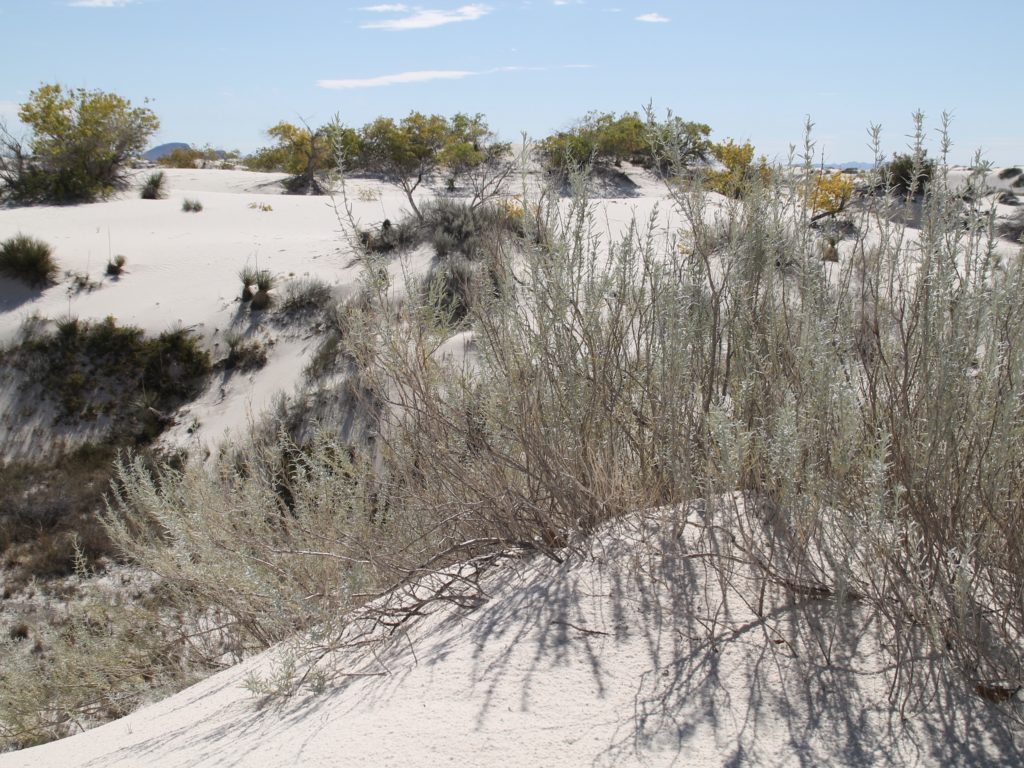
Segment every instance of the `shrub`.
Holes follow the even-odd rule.
[[[438,257],[444,257],[455,251],[471,259],[478,258],[498,242],[501,237],[522,231],[522,215],[516,216],[516,208],[503,205],[490,205],[474,207],[466,202],[444,198],[439,198],[423,205],[422,210],[423,228]]]
[[[0,135],[0,178],[5,182],[7,195],[16,201],[26,203],[49,202],[63,203],[92,201],[128,185],[127,161],[144,149],[149,138],[159,128],[159,120],[147,107],[132,107],[131,102],[115,94],[81,89],[65,89],[58,84],[42,86],[31,92],[27,101],[19,106],[19,120],[32,131],[27,150],[5,130]]]
[[[361,169],[381,175],[385,181],[396,185],[405,193],[412,212],[421,219],[421,213],[413,194],[426,179],[439,172],[448,173],[449,187],[453,189],[460,178],[471,177],[472,205],[478,205],[498,193],[513,167],[508,159],[510,145],[496,140],[482,115],[456,114],[450,118],[413,112],[400,121],[382,117],[364,126],[360,132],[360,152],[358,164]]]
[[[360,230],[358,234],[361,245],[366,252],[381,254],[407,250],[414,247],[423,241],[424,235],[424,228],[421,221],[415,217],[408,217],[394,223],[389,219],[385,219],[376,233],[369,230]]]
[[[40,287],[54,283],[59,272],[59,267],[52,255],[52,248],[43,241],[24,234],[18,234],[0,243],[0,274],[10,278],[22,281],[33,287]]]
[[[182,204],[182,212],[199,212],[203,210],[203,206],[200,201],[193,199],[185,199]]]
[[[374,448],[340,444],[325,431],[301,447],[288,440],[249,446],[211,472],[199,464],[158,473],[126,461],[107,518],[112,537],[144,567],[161,574],[174,607],[193,617],[218,613],[245,648],[260,648],[299,632],[297,657],[313,666],[342,635],[339,619],[366,597],[398,584],[417,602],[394,620],[378,602],[368,620],[400,625],[432,599],[450,598],[449,586],[508,553],[538,552],[554,560],[589,555],[587,538],[616,518],[662,506],[651,518],[674,537],[693,525],[685,557],[746,596],[781,588],[828,609],[814,615],[846,622],[845,601],[855,599],[870,613],[891,666],[893,699],[912,708],[920,685],[943,685],[943,662],[969,676],[969,689],[1024,681],[1019,651],[1024,634],[1024,537],[1018,525],[1024,498],[1024,431],[1021,427],[1024,263],[1003,261],[955,215],[962,203],[939,175],[924,198],[921,237],[860,238],[853,246],[841,281],[814,254],[815,231],[792,213],[795,198],[757,183],[756,173],[741,205],[724,206],[713,223],[696,214],[710,207],[701,186],[669,191],[685,219],[684,242],[629,232],[597,248],[591,235],[597,225],[589,200],[577,196],[543,242],[492,268],[514,270],[517,295],[498,295],[473,317],[478,363],[472,370],[439,360],[435,353],[450,331],[431,302],[397,302],[371,263],[366,274],[366,307],[347,316],[346,339],[356,373],[345,380],[354,399],[376,404]],[[452,256],[437,265],[435,295],[455,313],[480,264]],[[872,200],[859,212],[861,229],[893,226],[886,201]],[[445,585],[430,593],[425,574]],[[638,540],[637,563],[650,554]]]
[[[852,196],[854,188],[853,182],[842,171],[837,171],[829,175],[822,173],[818,174],[813,188],[808,195],[812,218],[837,214],[844,210]]]
[[[166,198],[166,178],[163,171],[158,171],[148,175],[141,192],[141,198],[148,200],[156,200]]]
[[[425,285],[426,298],[431,305],[436,308],[439,323],[445,327],[458,327],[467,319],[470,313],[478,304],[481,293],[479,270],[470,260],[457,254],[443,256],[434,264],[429,273]]]
[[[590,112],[568,131],[559,132],[539,143],[538,150],[549,171],[564,175],[576,168],[592,166],[600,170],[628,161],[646,168],[664,171],[668,168],[667,158],[671,157],[680,171],[694,162],[706,160],[710,145],[706,138],[710,133],[710,127],[704,124],[685,121],[670,115],[665,122],[658,123],[649,111],[646,121],[637,113],[626,113],[619,117],[612,113]]]
[[[157,163],[164,167],[184,169],[194,169],[208,162],[219,160],[219,154],[209,146],[201,150],[190,147],[186,148],[178,147],[160,158]]]
[[[112,277],[116,277],[121,275],[127,260],[125,256],[120,254],[113,257],[106,265],[106,274]]]
[[[705,182],[708,188],[725,196],[736,199],[744,197],[755,183],[765,184],[770,181],[771,173],[765,158],[760,158],[758,165],[754,166],[754,146],[748,142],[740,145],[729,139],[724,143],[711,145],[711,154],[723,165],[724,169],[707,171]]]
[[[893,158],[882,167],[882,177],[887,189],[891,190],[896,194],[904,196],[916,196],[924,193],[928,184],[935,174],[935,161],[927,157],[927,152],[923,149],[917,153],[894,153]]]
[[[1009,167],[999,171],[998,178],[1002,180],[1006,180],[1014,178],[1022,174],[1022,169],[1015,167]]]
[[[241,301],[246,302],[251,301],[254,291],[251,289],[256,285],[258,274],[257,269],[248,265],[239,271],[238,276],[242,283],[242,288]]]

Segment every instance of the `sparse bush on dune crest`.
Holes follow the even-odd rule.
[[[379,628],[400,627],[431,598],[451,597],[455,562],[476,573],[509,552],[532,552],[561,561],[588,553],[589,537],[610,521],[656,507],[695,504],[700,556],[721,579],[746,590],[756,611],[767,584],[834,604],[833,621],[847,599],[867,605],[890,653],[893,703],[906,710],[926,701],[940,663],[962,672],[968,691],[1011,691],[1024,682],[1024,528],[1024,422],[1019,407],[1024,398],[1024,260],[998,258],[987,221],[967,216],[939,161],[924,194],[919,236],[890,217],[895,191],[864,199],[853,238],[835,264],[821,262],[813,219],[814,149],[808,138],[803,174],[753,173],[737,203],[711,209],[703,184],[668,188],[685,225],[675,238],[661,237],[655,221],[635,223],[618,241],[605,244],[582,182],[561,217],[524,203],[522,229],[480,245],[483,256],[514,283],[513,291],[477,291],[458,328],[474,331],[474,363],[450,364],[435,354],[454,324],[438,321],[438,305],[412,292],[397,300],[379,258],[368,253],[361,300],[348,306],[336,346],[346,363],[345,396],[373,424],[372,439],[346,446],[324,431],[301,447],[285,435],[264,437],[222,460],[212,474],[198,465],[158,471],[124,460],[106,520],[112,538],[132,560],[158,574],[173,607],[191,617],[218,615],[238,648],[254,650],[288,637],[309,666],[339,642],[351,609],[431,573],[435,590],[409,591],[364,615]],[[308,679],[301,663],[278,690],[287,692]],[[923,156],[920,116],[914,155]]]

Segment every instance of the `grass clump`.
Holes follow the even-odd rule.
[[[59,267],[53,256],[52,248],[42,240],[23,234],[19,234],[0,242],[0,274],[10,278],[22,281],[32,287],[43,287],[54,283],[59,272]]]
[[[141,190],[141,199],[150,200],[158,200],[166,197],[166,177],[164,171],[156,171],[148,176]]]
[[[377,231],[367,230],[361,230],[358,234],[361,246],[367,253],[376,254],[385,254],[405,251],[415,247],[423,241],[423,231],[419,217],[409,217],[394,223],[389,219],[384,220]]]
[[[193,199],[185,199],[182,204],[182,212],[201,212],[203,209],[203,205],[199,200]]]
[[[319,311],[323,311],[328,308],[332,300],[331,288],[325,281],[312,277],[303,277],[289,282],[285,285],[283,298],[281,304],[281,311],[285,313],[293,313]]]
[[[224,369],[245,372],[262,368],[266,363],[268,358],[266,348],[257,340],[247,340],[239,333],[235,331],[230,331],[225,334],[225,342],[228,348],[228,354],[224,361]]]
[[[1015,178],[1022,175],[1022,169],[1018,167],[1009,167],[1003,169],[999,172],[998,177],[1001,180],[1006,180]]]
[[[118,254],[109,261],[106,266],[106,275],[112,277],[119,277],[123,272],[127,260],[124,255]]]

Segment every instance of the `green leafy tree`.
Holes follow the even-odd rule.
[[[212,163],[222,159],[229,159],[233,153],[220,153],[208,145],[200,149],[189,147],[178,147],[157,160],[158,165],[171,168],[191,168],[202,167],[207,163]]]
[[[403,190],[415,215],[423,218],[414,198],[414,193],[426,180],[443,171],[447,174],[449,188],[454,189],[461,178],[469,178],[474,200],[471,205],[478,205],[496,190],[511,167],[505,162],[511,146],[496,142],[482,115],[458,114],[450,118],[413,112],[400,121],[382,117],[364,126],[361,132],[361,168],[380,175]]]
[[[561,174],[573,167],[591,166],[601,170],[620,166],[624,160],[646,168],[667,171],[670,164],[679,169],[697,160],[706,160],[710,147],[707,137],[710,133],[710,127],[701,123],[693,123],[671,116],[664,122],[655,121],[649,111],[646,120],[633,111],[618,117],[613,113],[590,112],[569,130],[557,133],[540,143],[539,149],[550,171]]]
[[[20,202],[82,202],[104,197],[128,185],[127,164],[130,158],[142,152],[150,138],[159,128],[158,118],[148,107],[132,107],[131,102],[118,95],[97,90],[71,89],[56,84],[44,85],[30,93],[28,100],[20,105],[19,120],[32,131],[25,147],[4,126],[0,127],[0,151],[4,155],[0,175],[9,197]]]
[[[267,134],[276,141],[273,146],[259,150],[246,160],[248,167],[254,170],[282,171],[293,175],[284,183],[289,192],[300,194],[324,194],[327,190],[319,177],[337,169],[339,155],[354,165],[358,162],[360,141],[359,134],[353,129],[345,126],[336,118],[330,122],[316,129],[304,124],[300,126],[283,121],[268,129]]]

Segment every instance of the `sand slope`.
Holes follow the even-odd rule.
[[[1019,765],[1024,757],[992,705],[969,693],[963,683],[952,678],[941,696],[909,703],[903,717],[888,695],[893,669],[878,647],[872,621],[857,608],[837,609],[830,601],[771,599],[760,622],[742,598],[743,581],[722,593],[703,568],[706,561],[679,547],[680,516],[662,512],[657,520],[630,521],[595,543],[592,555],[558,564],[541,559],[513,561],[485,577],[479,607],[468,611],[442,607],[376,656],[362,650],[335,656],[336,670],[372,676],[334,678],[325,692],[263,706],[241,686],[249,670],[266,669],[278,648],[128,717],[62,741],[0,757],[2,768],[49,766],[425,766],[448,765],[554,766],[675,765],[683,766],[910,765]],[[654,555],[638,557],[637,539],[642,537]]]

